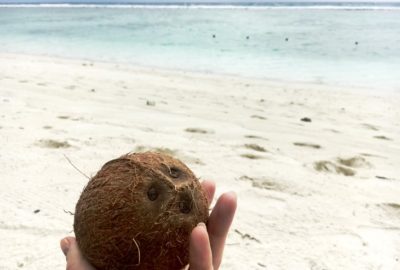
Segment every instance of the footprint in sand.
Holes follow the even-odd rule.
[[[58,141],[50,139],[46,139],[44,140],[39,140],[37,143],[38,146],[45,148],[52,148],[56,149],[61,148],[68,148],[72,146],[66,141]]]
[[[386,202],[384,203],[376,204],[376,206],[382,209],[389,215],[392,217],[396,217],[400,219],[400,205],[399,203],[391,202]]]
[[[264,140],[268,141],[268,139],[260,136],[254,135],[246,135],[243,137],[250,139],[257,139]]]
[[[376,131],[380,130],[375,126],[367,123],[364,123],[361,125],[368,129]]]
[[[347,168],[343,166],[338,165],[333,162],[329,161],[316,161],[318,162],[314,162],[314,169],[320,172],[325,172],[341,174],[347,176],[354,176],[356,173],[353,169]]]
[[[265,158],[261,156],[248,153],[243,154],[239,155],[244,158],[255,160],[259,159],[263,159]]]
[[[374,136],[374,138],[378,139],[391,141],[392,139],[389,138],[385,136],[381,135],[377,136]]]
[[[245,144],[244,146],[245,148],[260,152],[267,152],[267,150],[263,147],[256,144]]]
[[[294,142],[293,144],[296,146],[311,148],[315,149],[319,149],[322,147],[319,145],[310,143],[306,143]]]
[[[319,161],[314,163],[314,169],[318,171],[324,172],[328,172],[340,174],[347,176],[353,176],[357,173],[356,172],[353,168],[369,168],[372,166],[365,158],[358,156],[354,156],[356,157],[346,158],[337,158],[336,161],[337,163],[330,161]]]
[[[214,132],[212,131],[200,128],[186,128],[185,131],[191,133],[205,134],[209,134]]]
[[[266,120],[268,118],[258,115],[251,115],[251,119],[252,118],[263,120]]]
[[[281,191],[285,190],[287,188],[286,187],[272,180],[264,178],[255,178],[244,175],[239,178],[239,180],[248,181],[252,182],[252,186],[257,188],[270,190]]]
[[[383,206],[393,210],[398,211],[399,215],[400,213],[400,204],[398,203],[384,203],[380,205]]]
[[[260,189],[273,191],[285,193],[292,195],[304,197],[304,196],[308,196],[307,194],[303,194],[297,190],[294,189],[293,185],[288,185],[284,183],[282,183],[282,181],[272,179],[264,177],[250,177],[246,175],[242,175],[239,179],[240,181],[244,181],[251,182],[253,188],[254,187]],[[284,199],[277,197],[270,197],[270,198],[281,201],[284,201]]]
[[[342,165],[353,168],[370,167],[371,167],[371,165],[366,159],[362,157],[356,156],[357,157],[345,158],[337,158],[337,162]]]

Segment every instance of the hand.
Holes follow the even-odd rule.
[[[226,238],[236,210],[237,199],[235,193],[229,192],[222,195],[218,200],[208,220],[207,229],[204,224],[200,224],[194,228],[191,234],[189,262],[191,270],[217,270],[221,264]],[[82,256],[79,250],[78,246],[74,237],[66,237],[60,241],[61,248],[66,257],[67,263],[67,270],[95,270]],[[211,181],[203,181],[202,186],[210,203],[213,199],[215,191],[215,183]]]
[[[191,270],[217,270],[221,264],[226,238],[236,210],[237,201],[236,194],[232,192],[221,194],[208,220],[207,229],[203,223],[194,228],[191,234],[190,245],[189,265]],[[202,181],[202,186],[207,195],[208,201],[211,202],[214,196],[215,190],[215,183],[211,181]]]

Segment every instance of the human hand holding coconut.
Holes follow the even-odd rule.
[[[179,269],[190,263],[190,269],[218,269],[221,262],[226,237],[236,209],[236,195],[230,192],[222,195],[218,200],[210,216],[208,218],[208,207],[214,195],[215,185],[213,181],[205,181],[200,185],[194,175],[183,163],[170,157],[153,153],[143,153],[124,156],[116,160],[106,163],[101,170],[89,183],[82,194],[76,208],[74,227],[77,240],[72,237],[64,238],[61,242],[61,247],[67,259],[67,270],[91,270],[96,268],[90,265],[95,265],[97,269]],[[128,196],[130,203],[134,202],[136,211],[141,206],[146,207],[146,212],[140,212],[140,219],[130,223],[131,219],[127,220],[119,217],[123,212],[132,210],[123,209],[128,202],[123,200],[123,205],[119,204],[127,194],[133,194]],[[117,189],[118,199],[110,204],[110,200],[104,202],[104,196],[92,192],[100,187],[109,194],[121,180],[124,184],[122,189]],[[100,204],[107,218],[102,220],[97,217],[93,220],[88,213],[99,211],[99,207],[89,207]],[[139,227],[139,231],[135,229],[118,228],[120,221]],[[83,202],[88,202],[84,194],[97,199],[89,202],[89,206]],[[147,224],[141,227],[140,220],[150,221],[157,225]],[[146,200],[135,198],[140,193],[146,194]],[[110,221],[112,229],[116,227],[110,239],[109,233]],[[114,209],[111,213],[104,209],[111,205]],[[158,178],[170,185],[170,189],[160,182]],[[134,187],[126,184],[131,182],[136,183]],[[132,171],[136,175],[132,181]],[[208,222],[206,228],[203,222]],[[85,242],[90,238],[90,244]],[[131,243],[125,243],[128,238]],[[120,172],[115,178],[116,171]],[[116,256],[118,261],[113,261]],[[143,180],[150,175],[149,179]],[[138,213],[132,212],[134,216]]]

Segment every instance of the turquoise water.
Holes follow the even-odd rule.
[[[339,9],[281,8],[252,8],[240,7],[232,8],[210,7],[206,8],[156,7],[121,7],[0,7],[0,51],[69,57],[132,63],[138,65],[185,69],[207,72],[237,74],[271,79],[375,87],[400,91],[400,10]]]

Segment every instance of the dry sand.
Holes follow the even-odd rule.
[[[239,197],[238,211],[227,242],[222,269],[400,269],[400,94],[321,85],[259,80],[238,77],[133,67],[114,64],[20,55],[1,55],[0,60],[0,184],[0,269],[65,269],[65,260],[59,248],[59,239],[72,233],[74,205],[88,180],[70,165],[65,156],[88,175],[93,175],[104,162],[127,152],[154,149],[169,152],[186,162],[201,179],[214,179],[217,183],[217,195],[233,189]]]

